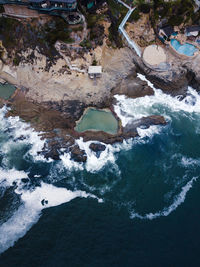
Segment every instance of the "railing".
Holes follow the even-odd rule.
[[[127,8],[128,8],[128,11],[126,15],[119,26],[118,31],[119,29],[119,31],[123,36],[126,40],[129,46],[129,47],[133,48],[138,56],[141,57],[141,51],[137,44],[132,40],[131,39],[127,33],[124,28],[125,25],[132,13],[136,8],[137,7],[132,8],[127,5],[127,4],[120,0],[117,0],[117,2],[122,4],[123,5]]]

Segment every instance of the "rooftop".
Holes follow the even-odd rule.
[[[198,31],[199,33],[200,29],[200,25],[192,25],[194,26],[190,26],[186,27],[186,32],[194,32]]]
[[[174,28],[172,26],[168,25],[167,25],[163,27],[159,30],[163,30],[166,35],[166,36],[170,37],[169,36],[174,33]]]
[[[101,74],[102,72],[102,66],[89,66],[88,73],[89,74],[98,74],[96,73]]]

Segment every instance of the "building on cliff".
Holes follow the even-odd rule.
[[[23,1],[15,0],[0,0],[0,5],[4,5],[5,14],[9,16],[13,16],[22,18],[33,17],[38,17],[40,13],[41,14],[58,15],[59,15],[65,12],[71,12],[76,11],[77,5],[77,0],[21,0]]]
[[[102,75],[102,66],[89,66],[88,70],[88,74],[91,79],[98,78],[100,78]]]

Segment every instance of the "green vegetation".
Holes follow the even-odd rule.
[[[13,58],[13,64],[18,66],[21,60],[20,56],[21,52],[26,50],[30,48],[34,50],[37,47],[41,53],[47,57],[48,65],[49,68],[49,62],[53,62],[56,57],[60,57],[54,46],[55,42],[58,40],[68,43],[75,41],[70,37],[70,30],[64,20],[58,17],[53,17],[52,20],[45,24],[40,24],[37,19],[32,19],[30,23],[24,23],[15,19],[0,17],[0,34],[3,44],[6,48],[9,53]],[[29,56],[28,61],[33,60],[34,56],[34,52],[33,54]]]
[[[107,5],[108,3],[109,10],[111,13],[111,15],[117,19],[118,19],[118,25],[120,24],[127,12],[128,11],[127,8],[122,5],[118,3],[114,0],[107,0]]]
[[[197,17],[199,17],[199,12],[195,13],[194,12],[194,8],[193,1],[189,0],[179,0],[167,2],[165,2],[162,0],[154,0],[153,3],[153,19],[155,23],[159,20],[166,18],[171,26],[178,26],[182,23],[188,23],[190,20],[192,24],[193,24],[197,22]]]
[[[135,9],[132,13],[128,20],[128,22],[134,22],[135,20],[135,22],[139,20],[140,18],[140,14],[139,9]]]
[[[17,39],[16,39],[12,37],[13,31],[17,30],[20,24],[20,22],[14,19],[8,18],[0,17],[0,35],[3,36],[2,40],[5,47],[10,47],[14,48],[17,44],[18,43]]]
[[[4,9],[2,5],[0,5],[0,13],[3,13],[4,11]]]
[[[88,14],[86,18],[87,20],[87,24],[89,29],[94,28],[92,27],[96,26],[97,23],[102,19],[102,15],[96,14]]]
[[[73,28],[73,32],[83,31],[83,26],[81,25],[77,27],[75,27]]]
[[[84,39],[80,44],[80,46],[87,48],[85,49],[90,49],[92,47],[91,43],[88,39]]]
[[[111,21],[111,25],[109,28],[109,40],[112,44],[113,47],[117,46],[118,47],[122,47],[123,45],[123,43],[120,35],[119,34],[118,28],[123,19],[127,12],[127,8],[126,8],[122,5],[118,3],[114,0],[107,0],[108,8],[109,6],[108,15]]]
[[[14,59],[13,60],[13,64],[16,66],[18,66],[20,62],[20,56],[17,54],[16,54]]]

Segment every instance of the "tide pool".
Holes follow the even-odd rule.
[[[111,112],[112,111],[99,110],[91,108],[89,108],[78,123],[75,129],[78,132],[83,132],[88,130],[97,131],[103,131],[112,134],[116,134],[118,129],[118,123],[116,119]]]
[[[0,98],[2,98],[6,100],[10,98],[15,91],[16,90],[15,86],[14,86],[10,84],[0,84]]]

